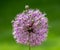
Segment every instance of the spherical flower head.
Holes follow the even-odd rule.
[[[17,15],[15,19],[12,24],[13,26],[13,32],[14,38],[15,38],[17,43],[24,44],[32,46],[39,45],[41,45],[42,42],[46,40],[48,33],[48,21],[47,16],[46,18],[44,13],[43,15],[43,13],[38,10],[40,9],[33,10],[35,9],[30,9],[26,10],[23,12]]]

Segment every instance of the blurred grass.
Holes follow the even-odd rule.
[[[12,18],[13,20],[16,15],[17,14],[23,11],[24,9],[24,7],[27,3],[31,8],[35,8],[33,9],[37,8],[41,10],[42,12],[46,12],[48,14],[46,15],[49,21],[48,24],[49,22],[49,31],[47,41],[43,42],[44,43],[40,46],[31,47],[31,50],[60,50],[60,0],[0,0],[0,50],[28,50],[28,46],[22,45],[21,44],[17,44],[13,38],[12,33],[12,23],[11,25]]]

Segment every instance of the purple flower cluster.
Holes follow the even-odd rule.
[[[30,9],[26,11],[25,11],[20,14],[19,13],[15,19],[12,24],[13,26],[13,33],[15,40],[16,38],[17,43],[24,44],[32,46],[39,45],[44,41],[46,40],[48,31],[48,20],[46,16],[45,18],[45,14],[41,14],[43,13],[41,12],[37,9],[37,10]]]

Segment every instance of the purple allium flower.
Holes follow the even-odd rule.
[[[28,45],[32,46],[39,45],[44,41],[46,40],[48,31],[48,20],[46,16],[45,18],[45,14],[44,14],[37,9],[36,10],[32,9],[28,9],[26,10],[20,14],[18,14],[13,22],[13,33],[15,40],[16,38],[17,43],[25,44]],[[27,5],[26,7],[28,7]]]

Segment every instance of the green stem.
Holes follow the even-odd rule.
[[[29,43],[29,50],[31,50],[31,47]]]

